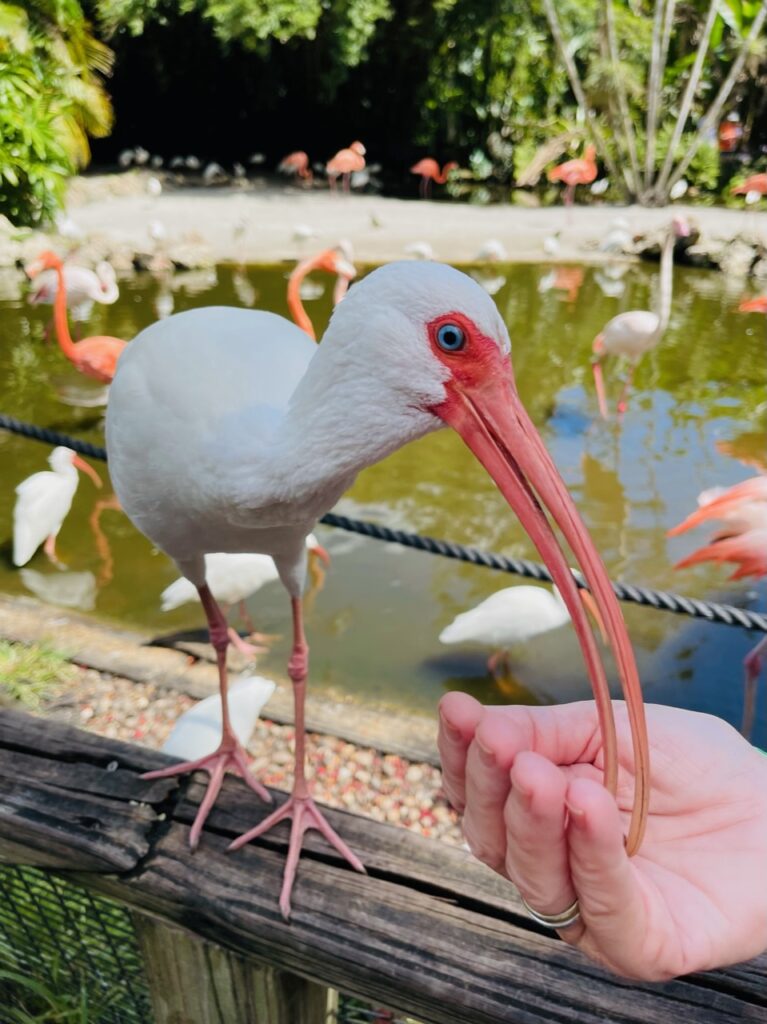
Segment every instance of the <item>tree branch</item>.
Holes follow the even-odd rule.
[[[651,60],[648,87],[648,100],[646,130],[645,170],[645,186],[649,187],[651,181],[655,155],[655,137],[657,125],[657,110],[660,91],[658,83],[662,76],[660,71],[661,59],[661,41],[665,0],[656,0],[654,12],[651,48]]]
[[[633,180],[633,191],[636,196],[641,192],[642,180],[637,153],[634,127],[632,122],[625,88],[620,69],[617,42],[614,21],[614,13],[612,0],[604,0],[604,9],[608,48],[615,83],[621,122],[621,131],[624,138],[631,165]]]

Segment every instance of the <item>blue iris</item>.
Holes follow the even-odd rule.
[[[462,328],[453,323],[445,323],[438,328],[437,335],[437,342],[442,349],[449,352],[455,352],[461,350],[465,344],[465,334]]]

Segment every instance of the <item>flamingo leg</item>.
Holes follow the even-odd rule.
[[[628,397],[637,365],[632,363],[629,367],[625,382],[620,397],[616,406],[616,412],[620,417],[627,411],[628,401]]]
[[[56,544],[57,534],[50,534],[47,538],[44,544],[44,553],[55,566],[59,568],[64,568],[65,564],[58,558],[56,551]]]
[[[745,675],[744,686],[744,707],[741,732],[745,738],[749,739],[752,731],[755,711],[756,685],[763,663],[763,653],[767,648],[767,635],[748,653],[743,663]]]
[[[213,753],[198,759],[177,764],[168,768],[146,773],[142,777],[146,779],[164,778],[193,772],[201,769],[209,772],[210,778],[204,798],[199,808],[190,832],[190,846],[192,850],[196,849],[204,823],[218,795],[227,769],[237,772],[249,787],[268,803],[272,802],[271,795],[250,772],[247,757],[243,748],[232,729],[228,708],[226,654],[230,638],[226,619],[207,585],[203,585],[197,588],[208,622],[211,643],[216,651],[219,674],[219,681],[222,709],[222,737],[218,748]]]
[[[234,850],[269,831],[278,823],[288,818],[292,820],[288,852],[279,903],[283,917],[288,921],[291,914],[291,894],[300,857],[304,833],[314,827],[356,871],[366,873],[363,864],[330,825],[311,797],[305,774],[305,696],[308,671],[308,649],[303,628],[302,602],[300,598],[292,598],[294,640],[288,670],[294,689],[295,723],[295,770],[292,794],[283,805],[252,829],[240,836],[230,844],[229,849]]]

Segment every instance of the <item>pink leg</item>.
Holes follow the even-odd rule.
[[[220,790],[227,767],[237,772],[249,786],[267,803],[272,803],[272,797],[250,772],[247,757],[232,729],[229,714],[227,687],[226,653],[229,641],[228,625],[224,616],[206,584],[197,588],[208,622],[211,642],[217,653],[222,711],[222,740],[215,752],[199,759],[180,763],[168,768],[147,773],[141,777],[148,779],[163,778],[203,769],[209,773],[210,779],[204,798],[199,808],[190,833],[190,846],[192,850],[196,849],[203,826]]]
[[[292,598],[294,636],[292,653],[288,665],[288,671],[294,687],[295,719],[295,771],[293,789],[290,797],[284,804],[260,823],[231,843],[229,849],[235,850],[272,829],[276,824],[288,818],[292,819],[289,846],[280,898],[280,908],[284,919],[289,920],[291,912],[291,893],[301,852],[304,832],[312,828],[318,830],[326,840],[357,871],[365,874],[365,867],[330,825],[311,797],[305,775],[305,725],[304,710],[306,683],[308,672],[308,649],[303,628],[301,598]]]
[[[60,568],[65,568],[64,564],[59,559],[56,552],[56,534],[50,534],[47,538],[44,544],[44,553],[54,565]]]
[[[745,672],[744,691],[744,708],[741,732],[745,738],[749,739],[752,732],[755,708],[756,684],[763,665],[763,653],[767,647],[767,635],[747,655],[743,663]]]
[[[635,365],[631,365],[628,371],[625,383],[616,407],[616,411],[619,416],[622,416],[627,410],[628,396],[636,367]]]
[[[269,648],[262,645],[255,645],[248,642],[241,637],[234,628],[230,626],[227,630],[229,640],[236,649],[246,657],[253,657],[258,654],[268,652]]]
[[[605,421],[609,415],[605,391],[601,360],[599,356],[592,361],[592,366],[595,386],[600,414]]]

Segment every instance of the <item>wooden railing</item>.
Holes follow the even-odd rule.
[[[467,852],[347,813],[330,811],[328,817],[367,864],[366,877],[347,870],[316,834],[309,833],[294,893],[292,922],[283,922],[277,904],[286,840],[279,830],[233,854],[225,853],[228,843],[264,815],[264,807],[238,779],[228,778],[195,854],[190,854],[187,834],[203,789],[197,780],[142,781],[139,774],[168,762],[162,754],[8,710],[0,714],[0,861],[71,873],[78,883],[121,902],[132,909],[149,982],[156,1024],[323,1024],[328,986],[407,1013],[426,1024],[594,1024],[614,1021],[689,1024],[767,1020],[767,956],[723,971],[691,976],[661,986],[619,982],[548,933],[542,933],[527,919],[511,886],[481,866]]]

